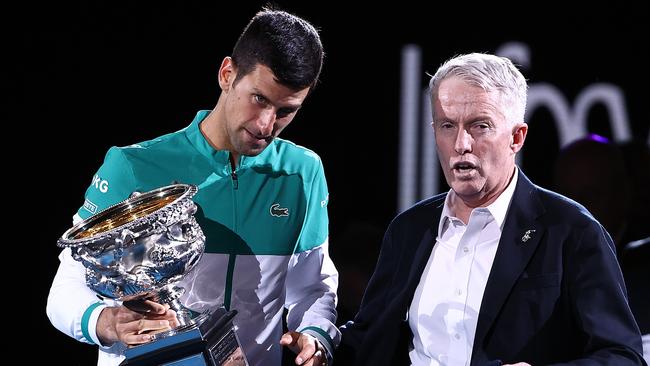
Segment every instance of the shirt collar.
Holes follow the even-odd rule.
[[[487,208],[490,212],[501,229],[503,228],[503,224],[511,201],[515,190],[518,178],[518,169],[515,165],[515,170],[512,178],[509,184],[502,194],[491,204]]]
[[[506,188],[495,201],[486,207],[480,207],[476,209],[487,209],[502,230],[505,218],[517,184],[518,176],[518,168],[516,165],[512,179]],[[454,217],[451,211],[449,204],[450,196],[455,193],[450,189],[446,197],[440,221],[439,220],[438,233],[440,235],[445,227],[445,225],[450,218]]]

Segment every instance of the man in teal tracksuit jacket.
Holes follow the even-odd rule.
[[[180,302],[193,310],[202,311],[221,306],[239,311],[234,320],[244,353],[251,364],[280,364],[282,344],[298,352],[297,362],[309,361],[317,364],[326,363],[341,336],[334,325],[338,274],[328,254],[328,193],[322,163],[314,152],[285,140],[275,138],[291,121],[316,81],[322,64],[322,49],[317,33],[309,23],[285,12],[265,10],[256,15],[241,36],[231,57],[225,57],[219,71],[220,97],[213,111],[200,111],[190,125],[182,130],[131,146],[110,149],[86,192],[84,203],[75,216],[77,222],[129,197],[134,191],[143,192],[176,182],[198,185],[199,190],[193,199],[198,206],[197,219],[206,235],[206,251],[198,265],[179,285],[187,289]],[[84,267],[74,260],[67,249],[60,254],[61,263],[48,297],[48,316],[58,329],[79,340],[100,345],[99,365],[119,364],[126,346],[148,342],[148,333],[141,330],[166,319],[170,328],[175,323],[166,308],[154,303],[147,315],[137,314],[113,301],[98,301],[96,295],[84,285]],[[283,308],[288,308],[287,325],[290,332],[282,334]],[[290,33],[289,37],[273,37],[273,33]],[[274,57],[266,57],[260,49],[270,52]],[[292,57],[298,51],[303,57]]]

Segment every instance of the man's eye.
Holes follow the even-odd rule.
[[[276,117],[279,119],[287,116],[294,112],[294,110],[290,109],[279,109],[276,114]]]
[[[256,103],[262,104],[266,104],[266,98],[258,94],[255,94],[254,97]]]

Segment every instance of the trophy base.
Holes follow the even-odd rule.
[[[201,323],[189,329],[159,339],[149,343],[130,348],[125,351],[126,358],[119,366],[151,366],[155,365],[170,366],[243,366],[248,365],[236,335],[232,321],[237,311],[228,311],[223,307],[216,310]]]

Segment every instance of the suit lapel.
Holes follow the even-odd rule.
[[[404,295],[406,311],[410,305],[417,287],[420,281],[423,272],[427,264],[436,241],[440,219],[445,201],[444,196],[436,205],[433,210],[433,214],[431,218],[431,225],[422,236],[419,244],[413,255],[413,258],[409,265],[411,266],[408,276],[407,284]]]
[[[485,289],[481,306],[474,342],[474,350],[480,350],[487,334],[517,280],[526,267],[544,233],[544,228],[535,220],[545,211],[538,198],[537,189],[520,170],[518,181],[506,219],[495,257]]]
[[[422,218],[427,221],[424,225],[426,228],[422,233],[417,246],[413,251],[407,253],[400,266],[405,266],[409,269],[404,272],[407,277],[405,282],[403,282],[403,288],[399,292],[396,313],[391,313],[391,319],[395,320],[399,319],[396,330],[397,334],[394,341],[395,351],[391,361],[390,356],[385,360],[394,364],[405,364],[409,362],[408,353],[408,345],[412,338],[412,333],[407,321],[408,311],[423,271],[427,263],[436,240],[437,235],[438,225],[443,208],[445,195],[441,195],[442,198],[438,201],[434,201],[435,206]]]

